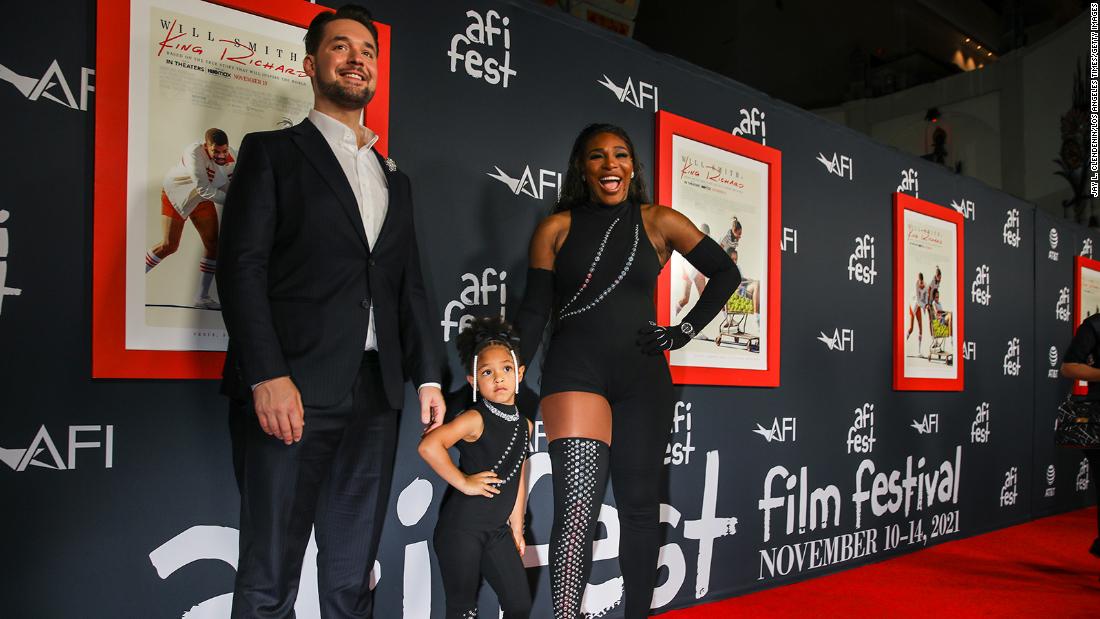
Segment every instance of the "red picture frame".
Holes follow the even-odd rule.
[[[725,368],[670,364],[672,379],[675,384],[775,387],[780,385],[781,265],[782,216],[781,209],[781,151],[665,111],[656,113],[656,196],[659,204],[675,208],[673,201],[673,174],[674,168],[673,137],[679,136],[762,163],[767,166],[767,202],[768,222],[765,236],[767,257],[766,328],[767,346],[763,369]],[[672,268],[664,268],[658,278],[656,300],[658,322],[669,325],[672,319],[670,305]]]
[[[130,0],[98,0],[97,7],[96,97],[92,318],[92,378],[111,378],[211,379],[220,378],[225,352],[131,350],[126,348],[125,270],[127,229],[127,166],[117,164],[127,160],[129,109]],[[365,122],[380,136],[375,148],[385,157],[388,153],[390,78],[390,26],[375,22],[378,32],[378,55],[379,78],[376,92],[365,113]],[[203,0],[211,3],[303,28],[320,12],[332,9],[302,0]]]
[[[894,219],[893,272],[894,285],[893,322],[893,389],[898,390],[927,391],[962,391],[964,387],[964,365],[959,349],[959,343],[964,341],[964,299],[962,278],[964,271],[964,217],[952,208],[936,204],[896,191],[893,195]],[[951,363],[956,369],[954,378],[916,377],[907,375],[905,366],[906,326],[907,310],[905,278],[906,268],[906,235],[904,225],[906,211],[918,213],[955,227],[956,255],[953,274],[956,294],[953,312],[952,359]],[[933,327],[928,324],[929,337]]]
[[[1083,270],[1088,269],[1100,273],[1100,261],[1083,256],[1076,256],[1074,263],[1074,299],[1072,316],[1073,322],[1073,332],[1074,336],[1085,318],[1082,314],[1083,291],[1082,286],[1082,278]],[[1072,393],[1076,395],[1088,395],[1088,383],[1084,381],[1073,380]]]

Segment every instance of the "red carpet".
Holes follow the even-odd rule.
[[[927,617],[1100,617],[1100,560],[1087,552],[1096,532],[1096,507],[1054,516],[954,542],[949,542],[890,560],[815,579],[717,602],[658,615],[663,619],[692,619],[738,617]]]

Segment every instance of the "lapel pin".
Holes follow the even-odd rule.
[[[386,167],[388,171],[392,173],[397,171],[397,166],[393,159],[387,157],[384,161]]]

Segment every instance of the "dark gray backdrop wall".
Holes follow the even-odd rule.
[[[572,138],[587,122],[613,121],[630,131],[651,189],[655,110],[662,109],[729,131],[744,125],[746,136],[783,152],[783,285],[782,384],[778,389],[681,387],[669,447],[666,542],[654,605],[663,611],[801,579],[1089,503],[1077,453],[1053,448],[1051,412],[1069,384],[1051,377],[1050,349],[1064,350],[1073,328],[1060,314],[1063,288],[1072,286],[1072,259],[1096,233],[1054,220],[1022,202],[722,78],[526,2],[372,2],[378,19],[393,26],[391,155],[414,180],[420,235],[441,340],[450,348],[463,316],[514,310],[523,289],[527,238],[555,200]],[[0,65],[44,88],[22,90],[14,78],[0,88],[12,144],[28,145],[29,156],[10,157],[2,177],[15,194],[1,205],[0,233],[9,239],[0,320],[5,421],[0,439],[9,565],[2,592],[12,616],[223,616],[236,558],[237,497],[230,470],[224,404],[211,381],[90,381],[89,376],[92,137],[94,88],[94,3],[84,2],[58,15],[29,4],[9,8],[10,22],[30,25],[0,41]],[[966,390],[961,393],[901,393],[891,390],[892,192],[901,189],[937,204],[954,205],[966,215],[965,263],[959,278],[965,297]],[[441,615],[442,591],[429,542],[444,486],[416,456],[417,416],[404,416],[377,591],[381,617]],[[505,87],[470,75],[446,54],[473,19],[466,11],[507,20],[508,41],[471,47],[514,70]],[[530,509],[529,561],[544,563],[551,511],[545,436],[537,435]],[[616,530],[611,489],[588,602],[593,611],[617,600]],[[894,472],[937,487],[947,477],[947,502],[898,504],[866,495],[876,475]],[[538,617],[549,617],[547,569],[532,567]],[[315,593],[304,583],[302,616],[315,616]],[[524,396],[528,411],[539,387],[537,363]],[[857,281],[852,265],[873,266],[874,278]],[[461,389],[460,368],[451,352],[452,388]],[[486,589],[482,606],[491,613],[495,597]],[[860,243],[875,248],[871,256],[855,255]]]

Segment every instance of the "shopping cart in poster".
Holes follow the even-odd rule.
[[[945,312],[942,319],[934,317],[934,310],[929,310],[929,321],[932,341],[929,349],[928,358],[930,362],[942,362],[949,366],[953,365],[954,360],[953,347],[953,327],[952,312]]]
[[[719,327],[719,333],[715,340],[715,346],[722,346],[725,340],[728,347],[743,348],[750,352],[759,352],[760,346],[760,340],[759,335],[750,334],[746,330],[749,316],[754,312],[752,299],[740,294],[740,290],[729,297],[724,309],[724,317]]]

